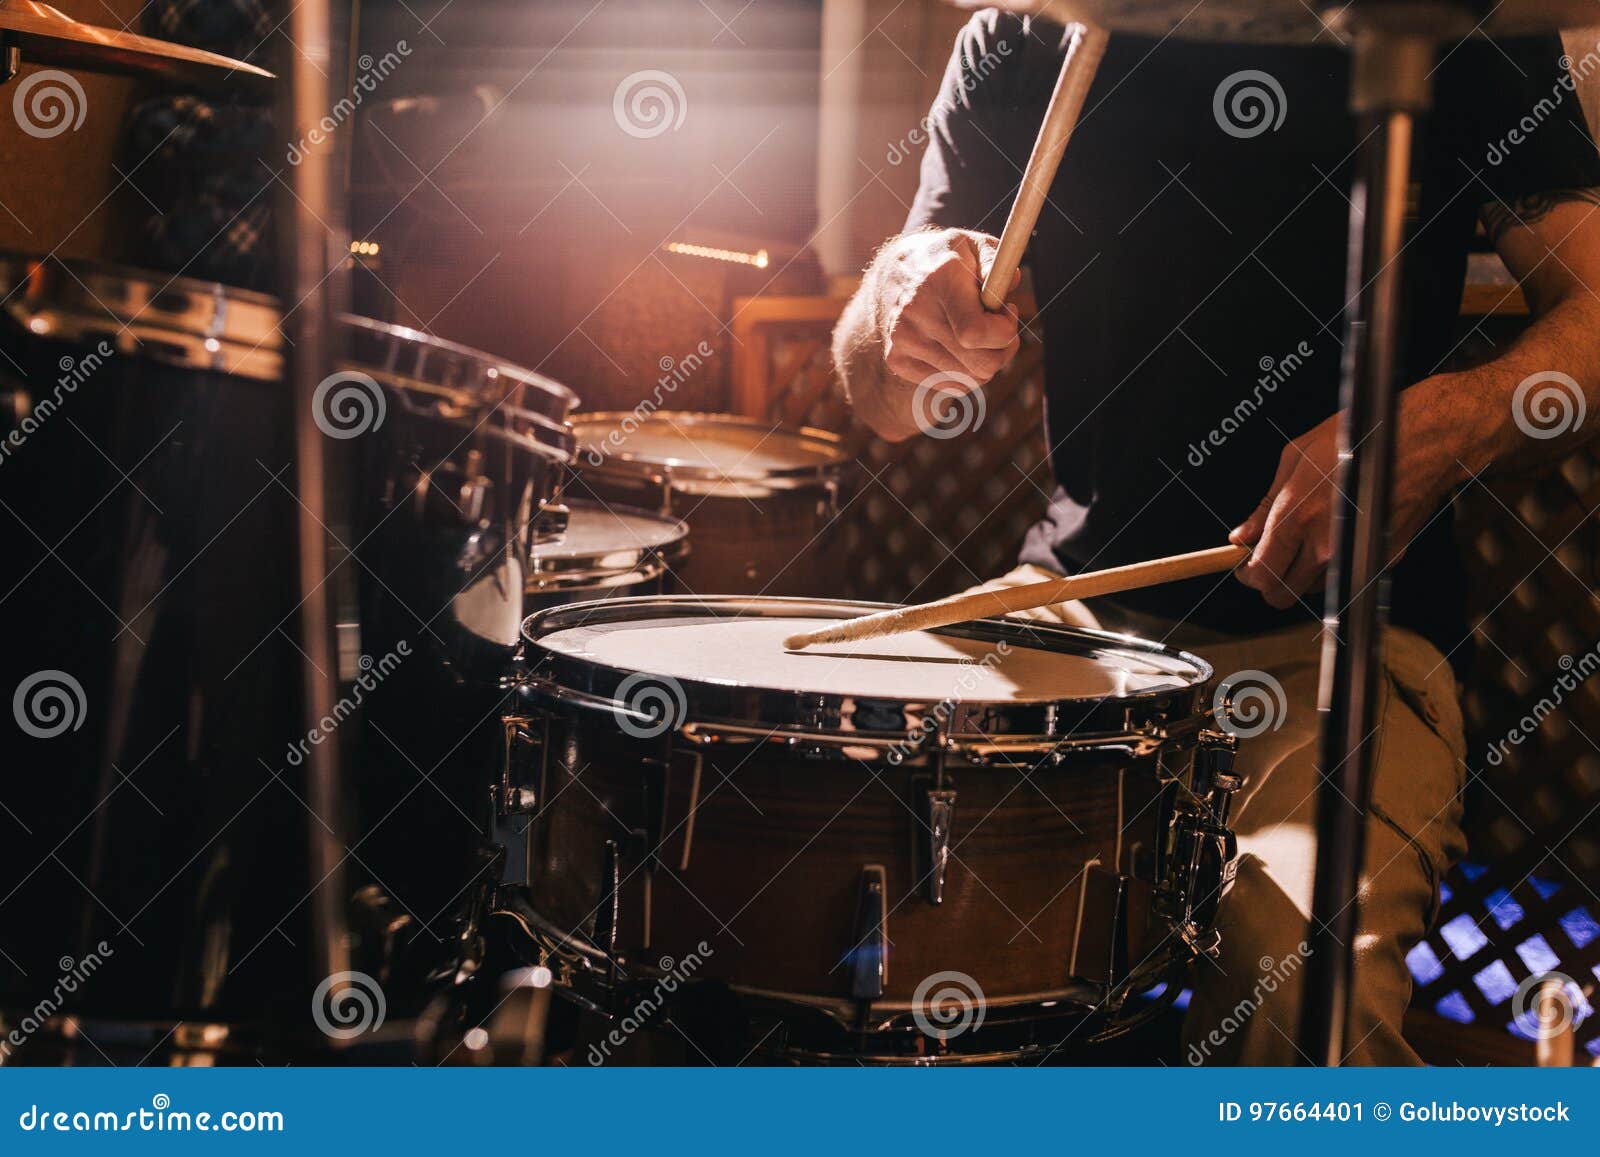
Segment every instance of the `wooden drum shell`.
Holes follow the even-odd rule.
[[[991,1006],[1053,998],[1094,1003],[1168,935],[1150,911],[1174,787],[1161,784],[1156,756],[1130,763],[1110,755],[1040,768],[947,766],[945,786],[957,793],[942,902],[929,902],[930,857],[923,800],[932,781],[927,768],[837,757],[806,758],[745,745],[713,746],[703,751],[631,740],[596,720],[570,716],[552,721],[542,789],[555,804],[533,823],[523,878],[548,922],[650,968],[699,955],[696,979],[721,980],[739,990],[807,1004],[850,1006],[865,870],[883,869],[888,961],[874,1015],[910,1007],[919,985],[935,973],[957,971],[973,978]]]

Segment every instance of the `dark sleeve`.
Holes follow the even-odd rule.
[[[973,229],[999,235],[1005,221],[1064,54],[1066,35],[1061,26],[987,9],[974,15],[958,36],[937,97],[918,131],[928,140],[921,164],[919,188],[905,226],[908,231],[926,226]]]
[[[1600,186],[1600,157],[1582,111],[1572,68],[1592,74],[1600,69],[1600,60],[1592,53],[1578,63],[1564,56],[1559,36],[1496,41],[1470,41],[1458,46],[1439,73],[1437,106],[1461,108],[1465,114],[1455,122],[1461,179],[1473,181],[1473,197],[1480,203],[1512,200],[1551,190]]]

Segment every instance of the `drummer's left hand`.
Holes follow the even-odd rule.
[[[1229,542],[1254,548],[1251,558],[1235,572],[1242,583],[1260,592],[1271,606],[1283,610],[1322,585],[1332,549],[1332,521],[1337,492],[1339,414],[1334,415],[1285,446],[1269,491],[1249,517],[1229,534]],[[1393,563],[1432,516],[1456,479],[1459,453],[1458,436],[1450,430],[1452,407],[1446,389],[1434,389],[1432,378],[1402,392],[1397,442],[1391,529]],[[1321,615],[1320,603],[1311,609]]]

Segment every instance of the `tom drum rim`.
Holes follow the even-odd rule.
[[[650,478],[666,474],[669,480],[709,483],[801,484],[831,480],[851,460],[840,435],[819,428],[787,426],[734,415],[691,411],[656,411],[642,419],[632,411],[598,411],[579,414],[573,423],[579,446],[578,469]],[[674,430],[687,445],[697,443],[696,433],[722,431],[761,436],[762,441],[773,439],[797,452],[794,465],[772,465],[762,468],[726,468],[710,462],[703,454],[699,459],[627,450],[628,435],[622,436],[614,447],[598,453],[595,447],[597,433],[603,443],[612,432],[622,430],[625,423]]]
[[[689,528],[682,520],[662,517],[641,509],[584,501],[569,501],[566,528],[559,538],[533,545],[526,582],[527,594],[536,595],[562,590],[609,587],[653,580],[683,559],[690,551]]]
[[[486,352],[401,325],[347,313],[336,318],[353,339],[352,361],[387,384],[418,393],[441,395],[458,403],[489,404],[505,401],[557,423],[563,422],[580,401],[575,392],[561,383]]]

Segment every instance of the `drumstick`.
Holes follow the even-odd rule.
[[[829,626],[789,636],[783,642],[788,650],[802,650],[813,645],[857,641],[881,636],[935,628],[1052,605],[1061,602],[1115,593],[1230,570],[1250,556],[1248,547],[1229,545],[999,590],[974,592],[845,620]]]
[[[991,311],[1000,311],[1024,253],[1106,47],[1107,31],[1091,24],[1078,24],[1071,40],[1046,113],[997,248],[996,255],[981,290],[983,305]]]

